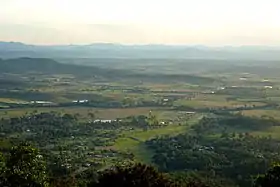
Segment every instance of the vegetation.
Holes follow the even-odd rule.
[[[278,166],[270,167],[280,161],[279,133],[280,128],[279,113],[280,98],[279,91],[280,83],[278,74],[258,67],[250,69],[236,65],[212,62],[214,67],[206,66],[205,61],[199,60],[200,66],[187,60],[174,60],[175,65],[171,67],[168,60],[154,60],[149,59],[133,60],[124,67],[113,68],[114,62],[108,59],[93,60],[93,66],[82,66],[79,62],[91,65],[86,59],[68,59],[71,63],[64,59],[57,60],[37,58],[21,58],[0,60],[0,186],[49,186],[53,187],[64,186],[152,186],[223,187],[274,186],[278,185]],[[130,59],[116,59],[116,63],[122,64]],[[147,68],[139,63],[146,60]],[[184,63],[190,64],[186,70]],[[100,63],[105,61],[112,65]]]
[[[272,168],[268,170],[266,174],[259,176],[255,182],[254,186],[257,187],[275,187],[280,185],[280,169],[279,165],[276,165],[272,167]]]
[[[97,173],[95,170],[89,170],[75,176],[69,175],[65,175],[64,171],[60,169],[60,173],[54,178],[50,174],[54,168],[49,168],[49,171],[47,171],[43,156],[34,148],[27,144],[21,144],[12,148],[5,161],[3,156],[0,157],[2,158],[1,165],[1,176],[0,180],[1,186],[35,187],[60,186],[85,186],[89,187],[130,186],[171,187],[201,187],[234,186],[232,183],[221,178],[214,179],[204,174],[194,173],[174,173],[170,175],[160,172],[156,169],[154,167],[138,163],[132,163],[113,167]],[[255,187],[278,186],[279,184],[279,166],[277,165],[272,168],[264,175],[257,178],[254,183]]]

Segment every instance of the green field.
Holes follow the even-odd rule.
[[[25,114],[26,113],[31,113],[35,111],[40,112],[49,112],[54,111],[62,113],[77,114],[78,114],[82,117],[88,117],[88,113],[94,113],[96,116],[96,118],[103,119],[111,119],[122,118],[135,115],[146,115],[152,110],[159,110],[156,108],[132,108],[126,109],[128,108],[120,109],[106,109],[102,108],[82,107],[64,107],[50,108],[46,107],[44,108],[30,108],[16,109],[0,110],[0,115],[3,116],[10,116],[8,117],[15,116],[20,116]]]
[[[144,142],[148,140],[157,136],[170,135],[175,135],[186,132],[187,128],[187,126],[183,126],[175,125],[173,126],[165,127],[158,129],[151,130],[146,132],[135,132],[123,134],[124,137],[117,139],[114,148],[120,151],[122,151],[126,152],[126,151],[134,153],[137,160],[142,161],[147,163],[151,163],[151,158],[153,155],[151,151],[145,147]]]
[[[264,131],[260,131],[252,132],[253,135],[258,136],[268,137],[268,136],[276,139],[280,139],[280,127],[271,127],[269,128]]]
[[[171,136],[177,136],[175,135],[186,133],[189,129],[190,126],[193,125],[199,121],[202,117],[202,115],[197,115],[195,116],[194,116],[185,123],[187,124],[181,125],[177,124],[164,127],[147,131],[140,131],[128,132],[121,135],[124,136],[118,139],[117,138],[114,148],[120,151],[124,151],[133,152],[135,155],[137,160],[139,160],[148,163],[152,163],[151,160],[152,155],[153,157],[153,153],[145,146],[144,142],[150,139],[166,135]]]
[[[249,116],[253,116],[257,117],[258,115],[258,117],[265,116],[274,117],[272,118],[280,119],[280,110],[275,110],[275,109],[273,110],[252,110],[242,111],[243,114]]]

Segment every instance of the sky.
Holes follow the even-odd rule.
[[[13,41],[34,44],[41,44],[45,45],[58,44],[86,44],[99,42],[112,43],[135,44],[169,44],[192,45],[263,45],[280,46],[280,0],[0,0],[0,41]]]

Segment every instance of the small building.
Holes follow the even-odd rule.
[[[95,123],[101,122],[99,123],[109,123],[117,121],[115,120],[108,120],[104,119],[106,120],[102,119],[104,120],[97,119],[97,120],[92,121]]]
[[[244,81],[248,79],[244,77],[240,77],[239,80],[243,80]]]
[[[90,101],[86,100],[74,100],[71,102],[76,103],[86,103]]]
[[[190,111],[188,111],[184,113],[188,114],[195,114],[195,112]]]

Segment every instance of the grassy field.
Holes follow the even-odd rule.
[[[278,119],[280,119],[280,110],[245,110],[247,111],[242,111],[242,114],[248,116],[253,116],[257,117],[266,116],[272,117]]]
[[[258,101],[238,100],[238,99],[234,101],[228,99],[229,96],[225,95],[219,95],[214,93],[212,94],[197,94],[194,98],[190,99],[183,99],[177,100],[174,104],[178,106],[187,106],[195,108],[220,108],[225,107],[232,108],[244,106],[261,106],[265,105],[265,103]]]
[[[153,155],[153,153],[148,149],[146,147],[144,143],[145,141],[153,138],[157,136],[168,135],[175,135],[186,132],[187,128],[187,126],[172,125],[169,126],[157,129],[146,131],[139,131],[123,134],[124,137],[118,139],[113,147],[117,150],[127,152],[132,152],[134,153],[137,160],[142,161],[146,163],[151,163],[151,159]]]
[[[55,111],[61,113],[78,114],[83,118],[88,118],[88,114],[91,113],[95,114],[95,118],[98,119],[109,119],[124,118],[129,116],[144,115],[148,115],[150,111],[155,115],[156,115],[157,119],[161,121],[183,121],[188,119],[192,117],[191,115],[186,114],[179,111],[170,110],[167,108],[140,107],[132,108],[117,108],[115,109],[111,108],[107,109],[101,108],[79,107],[60,107],[52,108],[47,107],[43,108],[30,108],[14,109],[10,109],[0,110],[0,115],[4,117],[12,117],[21,116],[27,113],[38,112],[46,112]]]
[[[177,102],[176,104],[180,106],[187,106],[195,108],[207,108],[216,107],[220,108],[225,107],[233,107],[242,106],[246,103],[239,102],[235,102],[229,101],[231,102],[225,101],[213,101],[209,99],[210,100],[199,100],[195,99],[197,100],[182,100]]]
[[[111,119],[122,118],[130,116],[139,115],[146,115],[152,110],[162,110],[159,108],[126,108],[110,109],[83,107],[64,107],[50,108],[47,107],[43,108],[28,108],[16,109],[0,110],[0,115],[3,116],[13,117],[14,116],[21,116],[27,113],[30,113],[35,111],[40,112],[47,112],[54,111],[62,113],[76,114],[77,113],[82,117],[87,117],[88,113],[94,113],[96,116],[96,118],[103,119]]]
[[[266,136],[264,137],[271,136],[272,138],[279,139],[280,139],[280,127],[278,126],[274,127],[272,127],[268,129],[267,129],[264,131],[256,131],[251,133],[252,135],[261,136]]]
[[[25,101],[19,99],[7,98],[0,98],[0,102],[5,103],[24,103]]]
[[[121,138],[117,139],[117,140],[114,146],[113,145],[114,149],[125,152],[132,152],[134,153],[137,160],[147,163],[151,163],[151,159],[153,155],[153,153],[145,146],[144,142],[158,136],[165,136],[163,135],[175,136],[179,134],[184,133],[188,131],[190,126],[196,123],[201,119],[203,115],[196,115],[187,121],[185,125],[177,125],[179,124],[170,125],[157,129],[155,129],[147,131],[137,131],[124,133]]]

